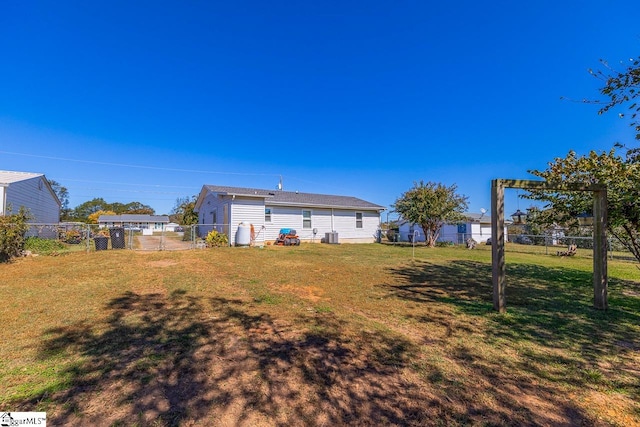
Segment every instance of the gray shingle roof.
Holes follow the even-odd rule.
[[[39,173],[20,172],[0,170],[0,184],[8,184],[25,180],[30,179],[36,177],[43,176],[43,174]]]
[[[205,187],[208,191],[219,194],[261,198],[265,198],[265,205],[308,206],[334,208],[346,208],[376,210],[384,210],[385,207],[354,197],[348,196],[329,195],[297,192],[258,189],[252,188],[206,185]]]

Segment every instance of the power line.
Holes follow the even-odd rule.
[[[102,181],[84,180],[69,178],[60,177],[62,178],[57,178],[61,181],[67,182],[68,181],[86,183],[98,184],[117,185],[121,185],[141,187],[155,187],[160,188],[193,189],[195,186],[182,186],[168,185],[152,184],[132,183],[114,182]]]
[[[5,151],[0,151],[0,153],[5,154],[22,156],[40,158],[51,160],[66,161],[79,163],[96,164],[108,166],[114,166],[143,169],[154,170],[177,172],[197,173],[208,174],[234,175],[249,176],[275,176],[279,178],[280,174],[276,174],[236,172],[210,171],[185,169],[139,165],[116,163],[104,162],[89,160],[74,159],[59,157],[48,156],[31,154]]]

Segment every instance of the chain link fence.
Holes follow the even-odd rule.
[[[575,245],[576,249],[575,255],[589,257],[593,257],[593,237],[587,236],[566,236],[559,233],[551,235],[513,234],[506,235],[507,243],[505,250],[509,252],[534,253],[545,255],[557,255],[567,251],[570,246]],[[635,261],[633,254],[614,238],[608,238],[607,250],[609,259]],[[436,244],[444,246],[453,245],[466,245],[467,239],[472,238],[478,240],[478,236],[467,233],[441,233]],[[405,241],[399,240],[397,232],[383,230],[382,241],[386,243],[405,244],[412,244],[412,239]],[[478,245],[491,245],[490,236],[484,236],[484,241],[477,241]],[[424,238],[417,239],[417,245],[424,244]]]
[[[40,247],[45,248],[52,247],[53,242],[57,243],[56,249],[61,250],[77,251],[81,250],[90,251],[124,249],[142,251],[167,251],[196,249],[206,247],[205,240],[198,235],[198,225],[177,227],[145,228],[133,223],[125,223],[120,226],[107,228],[94,224],[67,222],[55,224],[29,224],[29,228],[26,234],[27,240],[27,249],[32,248],[36,250]]]
[[[206,236],[212,229],[227,237],[226,245],[231,246],[232,240],[227,236],[232,227],[228,224],[200,224],[173,228],[165,227],[154,229],[144,228],[134,223],[126,223],[119,227],[108,228],[93,224],[67,222],[55,224],[30,224],[27,233],[27,250],[32,248],[36,251],[91,251],[125,249],[139,251],[170,251],[200,249],[207,247]],[[582,236],[541,235],[519,234],[508,236],[507,252],[537,253],[547,255],[558,255],[574,244],[577,248],[576,254],[580,256],[593,256],[593,238]],[[610,259],[635,261],[633,255],[616,240],[608,238],[608,254]],[[440,234],[437,244],[448,245],[464,245],[471,235],[467,233]],[[258,230],[251,236],[250,245],[266,245],[264,230]],[[393,236],[380,236],[381,241],[393,242]],[[490,238],[488,242],[478,242],[479,245],[490,245]]]

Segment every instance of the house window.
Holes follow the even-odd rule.
[[[312,228],[311,215],[311,211],[309,210],[304,210],[302,211],[303,223],[303,229],[310,229]]]
[[[361,212],[357,212],[355,213],[356,223],[356,228],[360,229],[363,228],[363,213]]]
[[[265,208],[265,222],[270,223],[272,220],[271,213],[271,208]]]
[[[215,210],[211,211],[212,219],[212,224],[217,224],[217,209],[213,209]]]

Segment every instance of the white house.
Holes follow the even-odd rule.
[[[49,224],[57,224],[60,220],[61,203],[54,191],[45,177],[44,174],[38,173],[16,172],[12,171],[0,171],[0,215],[16,214],[22,206],[29,210],[31,217],[30,223]]]
[[[133,229],[141,229],[156,231],[162,231],[165,225],[169,224],[169,217],[165,215],[130,214],[123,214],[119,215],[101,215],[98,220],[99,227],[125,227]]]
[[[476,242],[481,243],[486,242],[491,236],[491,217],[485,213],[464,213],[466,220],[460,223],[454,224],[445,224],[441,229],[438,241],[447,242],[451,242],[457,244],[464,244],[469,237],[473,238]],[[416,242],[423,242],[426,240],[422,229],[419,225],[410,223],[409,221],[400,221],[399,229],[400,241],[411,241],[415,235]],[[505,236],[507,236],[507,229],[505,225]]]
[[[320,242],[330,233],[338,233],[330,236],[332,242],[337,236],[337,243],[370,243],[375,241],[380,225],[380,213],[386,208],[354,197],[271,190],[208,185],[204,185],[196,202],[195,209],[199,216],[198,236],[203,237],[213,229],[226,234],[230,239],[230,243],[234,245],[238,226],[242,222],[250,224],[253,228],[256,242],[264,242],[275,241],[281,228],[291,228],[296,230],[300,240],[310,242]]]

